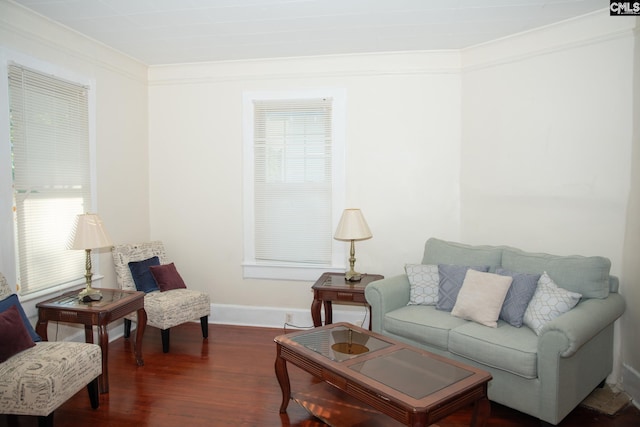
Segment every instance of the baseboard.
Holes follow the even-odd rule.
[[[218,304],[212,304],[211,315],[209,319],[209,323],[249,326],[279,328],[283,327],[304,329],[313,327],[310,309],[250,306]],[[350,306],[343,309],[334,304],[332,312],[332,323],[347,322],[360,326],[369,327],[368,309],[364,306]],[[287,315],[290,315],[290,321],[287,321]]]
[[[623,363],[622,372],[622,385],[625,392],[632,398],[632,402],[636,407],[640,408],[640,373],[639,373],[631,367]]]
[[[212,304],[209,323],[216,324],[277,328],[298,329],[305,329],[313,327],[310,309],[246,306],[240,305]],[[353,305],[355,306],[333,305],[332,318],[333,323],[342,322],[347,322],[367,328],[369,324],[369,310],[364,306]],[[83,325],[65,323],[49,322],[49,339],[79,342],[84,342],[85,336]],[[125,332],[120,319],[108,325],[109,341],[113,341],[123,336]],[[96,327],[94,329],[94,342],[98,343]],[[62,329],[58,335],[57,328]],[[324,312],[322,318],[324,323]]]

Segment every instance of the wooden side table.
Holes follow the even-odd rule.
[[[321,306],[324,305],[325,319],[325,324],[332,324],[332,302],[349,302],[362,303],[366,304],[369,310],[369,330],[371,330],[371,309],[365,298],[364,291],[367,285],[372,282],[383,279],[385,276],[374,274],[363,274],[361,281],[357,282],[349,282],[344,279],[344,273],[338,273],[324,272],[312,287],[314,293],[314,299],[311,306],[311,311],[314,327],[322,326],[321,311]]]
[[[48,321],[58,321],[85,325],[85,341],[93,344],[93,326],[98,326],[98,339],[102,352],[102,373],[99,379],[100,392],[105,393],[109,392],[108,373],[108,324],[133,312],[137,311],[137,329],[134,349],[136,361],[139,366],[144,365],[142,354],[142,340],[147,321],[147,317],[144,307],[144,292],[128,291],[114,289],[100,288],[103,298],[99,301],[84,303],[78,299],[78,290],[67,292],[57,297],[36,304],[38,311],[38,322],[35,330],[44,340],[48,340],[47,331]]]

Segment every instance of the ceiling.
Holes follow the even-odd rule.
[[[607,0],[13,0],[21,5],[120,51],[148,65],[265,58],[400,51],[460,49],[588,13],[608,6]]]

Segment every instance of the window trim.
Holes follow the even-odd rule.
[[[91,191],[91,211],[97,212],[96,111],[96,80],[56,65],[0,46],[0,98],[7,101],[0,103],[0,139],[8,144],[0,146],[0,170],[5,172],[0,175],[0,229],[4,235],[13,236],[0,243],[0,269],[10,284],[15,284],[17,280],[17,257],[14,239],[13,198],[13,191],[11,169],[11,147],[9,143],[10,139],[8,64],[15,63],[48,74],[56,78],[89,87],[88,96],[89,156],[89,168]],[[23,301],[41,298],[48,295],[83,285],[85,281],[84,277],[64,284],[54,285],[19,297]],[[99,258],[97,254],[92,254],[92,262],[95,280],[101,278],[100,271]]]
[[[346,152],[346,90],[341,88],[243,92],[243,98],[243,246],[243,278],[315,281],[324,271],[339,272],[345,270],[346,260],[346,247],[343,242],[332,240],[332,258],[330,266],[309,264],[305,265],[269,262],[260,262],[255,259],[254,196],[254,153],[253,149],[254,139],[254,116],[253,101],[264,100],[305,99],[328,97],[333,98],[332,113],[332,199],[333,203],[332,216],[332,230],[336,228],[345,204],[346,184],[345,162]]]

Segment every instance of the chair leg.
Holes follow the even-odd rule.
[[[99,386],[98,377],[95,378],[95,379],[90,382],[87,386],[87,388],[89,396],[92,409],[97,409],[99,406]]]
[[[41,427],[53,427],[54,425],[54,412],[51,412],[49,415],[45,416],[38,416],[38,426]]]
[[[204,316],[200,318],[202,333],[204,339],[208,338],[208,316]]]
[[[18,416],[14,414],[7,414],[6,417],[8,427],[15,427],[19,426],[19,423]]]
[[[129,319],[124,318],[124,338],[130,338],[131,326],[132,321]]]
[[[167,353],[169,352],[170,338],[170,329],[165,329],[161,330],[162,343],[163,353]]]

